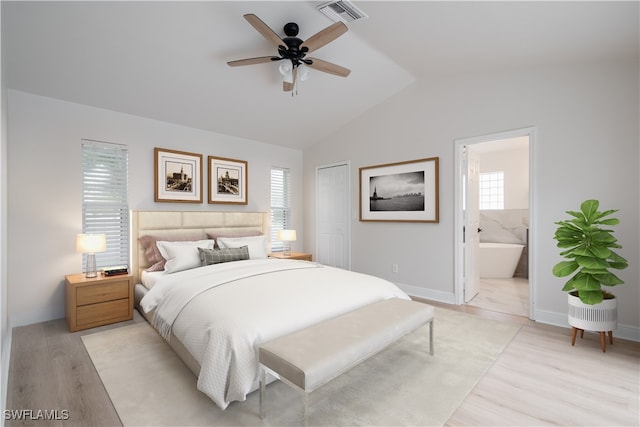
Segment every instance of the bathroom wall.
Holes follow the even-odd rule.
[[[524,144],[515,141],[502,148],[494,150],[491,143],[486,143],[485,150],[478,154],[481,173],[504,171],[504,189],[505,193],[504,210],[480,210],[480,242],[517,243],[526,245],[515,273],[515,277],[528,277],[528,231],[529,209],[529,150],[528,143]]]
[[[529,210],[529,151],[528,142],[516,141],[509,142],[499,141],[479,144],[478,155],[481,173],[503,171],[504,175],[504,210],[480,210],[480,228],[484,231],[480,232],[480,242],[520,243],[526,244],[526,234],[528,226]]]

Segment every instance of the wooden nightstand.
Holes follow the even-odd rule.
[[[134,294],[133,289],[133,276],[129,274],[125,275],[107,276],[99,276],[95,278],[86,278],[84,274],[65,275],[66,311],[66,319],[71,332],[133,319]]]
[[[278,252],[274,253],[271,253],[267,255],[272,258],[287,259],[292,259],[301,260],[312,261],[312,254],[308,253],[305,253],[291,252],[291,254],[287,256],[285,256],[283,252]]]

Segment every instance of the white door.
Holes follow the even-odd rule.
[[[465,182],[466,186],[464,190],[465,195],[464,218],[464,301],[469,303],[478,292],[479,282],[479,267],[478,263],[479,247],[479,160],[471,145],[467,145],[464,149],[464,172],[466,176]]]
[[[316,238],[316,261],[322,264],[350,270],[350,189],[349,177],[350,173],[350,167],[348,163],[318,167],[316,173],[317,215]]]

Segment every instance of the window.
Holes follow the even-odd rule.
[[[290,225],[291,191],[291,179],[289,170],[282,168],[272,168],[271,171],[271,228],[271,250],[274,252],[279,252],[284,250],[284,242],[277,240],[277,232],[284,229],[289,229]]]
[[[82,207],[82,233],[106,233],[106,252],[96,253],[96,265],[98,269],[103,267],[129,264],[129,218],[128,195],[128,148],[124,145],[87,140],[82,140],[82,160],[83,182]],[[87,261],[83,258],[83,265]]]
[[[480,209],[504,209],[504,174],[501,170],[496,172],[481,173],[479,177],[480,179]]]

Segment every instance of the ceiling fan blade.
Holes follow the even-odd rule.
[[[312,61],[312,64],[307,64],[310,68],[327,73],[343,77],[347,77],[351,71],[346,68],[330,62],[315,58],[306,58]]]
[[[291,82],[283,81],[283,91],[288,92],[292,91],[294,87],[297,76],[297,67],[294,67],[292,71],[292,80]]]
[[[302,43],[301,48],[308,48],[307,54],[308,53],[312,52],[324,46],[337,38],[348,31],[348,27],[342,22],[337,22],[315,34]]]
[[[227,62],[228,65],[233,67],[238,66],[250,65],[271,62],[273,62],[282,58],[271,56],[265,56],[263,57],[258,57],[231,61]]]
[[[266,24],[259,18],[254,14],[245,14],[244,17],[261,35],[274,44],[278,47],[281,46],[286,46],[283,40]]]

